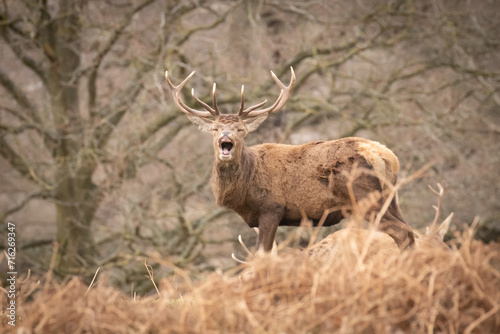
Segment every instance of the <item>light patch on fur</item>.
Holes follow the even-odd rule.
[[[395,241],[388,234],[375,230],[369,230],[357,228],[345,228],[327,236],[327,237],[312,246],[309,251],[309,258],[320,263],[328,263],[328,261],[345,261],[349,263],[355,264],[371,258],[375,258],[386,259],[392,256],[399,256],[401,253]]]
[[[357,142],[357,150],[366,160],[369,164],[373,166],[375,173],[380,180],[383,190],[385,187],[386,182],[393,184],[395,183],[397,174],[399,170],[399,163],[398,159],[392,151],[385,146],[375,141]]]

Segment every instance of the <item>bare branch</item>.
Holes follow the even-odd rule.
[[[0,221],[4,221],[11,215],[19,211],[25,207],[31,200],[40,198],[43,199],[49,198],[52,194],[48,191],[46,190],[42,190],[33,193],[28,196],[21,201],[20,203],[13,207],[9,209],[0,215]]]
[[[37,116],[35,106],[32,105],[28,98],[20,88],[11,80],[7,74],[0,70],[0,83],[6,90],[16,101],[21,107],[26,108],[29,112],[31,118],[35,121],[39,122],[41,120]]]
[[[15,168],[21,175],[25,176],[30,177],[29,167],[22,157],[15,152],[10,145],[5,139],[4,136],[0,136],[0,154],[3,158],[9,162],[11,166]]]
[[[298,65],[309,58],[313,58],[318,56],[329,55],[333,53],[340,52],[345,52],[354,48],[359,41],[359,39],[353,39],[347,43],[339,46],[335,45],[330,47],[324,48],[316,48],[298,53],[298,54],[286,61],[286,62],[280,71],[277,71],[277,76],[280,77],[285,74],[289,67],[298,67]]]
[[[56,137],[56,135],[51,133],[48,131],[42,128],[41,125],[27,121],[26,122],[19,126],[15,127],[11,127],[1,124],[0,125],[0,136],[3,136],[11,134],[12,135],[17,135],[29,130],[34,130],[36,131],[43,136],[48,140],[54,140]],[[4,109],[6,108],[1,108]]]
[[[118,26],[118,28],[113,31],[111,36],[100,52],[97,55],[90,66],[75,73],[70,83],[71,84],[78,81],[83,75],[90,72],[87,85],[89,95],[89,99],[88,103],[90,111],[93,113],[96,105],[96,83],[98,70],[104,58],[109,52],[123,32],[129,25],[134,15],[155,1],[156,0],[146,0],[141,3],[127,12]]]
[[[32,166],[27,163],[22,156],[17,153],[5,139],[6,136],[0,135],[0,154],[4,159],[8,161],[11,166],[18,171],[21,175],[30,179],[37,184],[43,188],[47,190],[51,190],[53,188],[50,183],[40,177],[35,171]]]
[[[148,124],[144,130],[139,134],[139,141],[142,143],[152,136],[159,130],[172,122],[180,116],[180,114],[172,114],[168,113],[170,114],[163,114],[161,115],[156,119]]]
[[[7,106],[1,105],[0,104],[0,109],[5,111],[19,120],[25,122],[30,123],[31,121],[27,116],[23,114],[21,110],[12,108]]]
[[[130,86],[119,94],[117,94],[112,104],[111,108],[108,109],[108,116],[106,116],[92,132],[92,138],[96,138],[96,147],[101,148],[106,144],[110,136],[115,128],[129,109],[129,104],[133,102],[138,95],[143,90],[143,86],[141,82],[142,77],[144,76],[146,71],[142,71],[138,73]]]
[[[155,141],[153,145],[148,150],[148,154],[151,156],[156,156],[159,151],[167,144],[183,129],[187,126],[191,124],[188,119],[184,117],[181,117],[176,119],[173,125],[169,127],[168,132],[162,136],[162,137]]]
[[[53,244],[54,240],[55,239],[41,239],[39,240],[35,240],[25,243],[20,246],[20,249],[24,249],[23,250],[27,249],[32,248],[49,245]]]
[[[53,142],[58,139],[58,135],[52,131],[48,129],[44,128],[44,124],[41,121],[36,114],[25,115],[21,110],[15,109],[5,106],[0,106],[0,109],[4,110],[24,123],[17,127],[11,127],[4,125],[0,124],[0,136],[4,136],[10,134],[16,135],[21,133],[27,130],[34,130],[43,137],[46,147],[50,147]],[[2,73],[0,70],[0,78]],[[34,116],[31,118],[28,116]]]
[[[176,40],[176,45],[181,45],[185,43],[191,36],[198,32],[203,31],[209,30],[213,29],[225,21],[229,13],[242,2],[238,1],[225,12],[219,15],[217,15],[217,19],[212,23],[206,26],[199,26],[194,28],[190,30],[182,37],[177,41]],[[215,12],[211,11],[212,13],[217,14],[219,13],[213,13]]]
[[[5,27],[1,27],[1,33],[3,38],[9,46],[13,52],[23,63],[25,65],[37,74],[37,75],[46,86],[47,83],[47,78],[41,64],[42,63],[38,63],[33,59],[26,54],[16,42],[11,39],[7,30]]]

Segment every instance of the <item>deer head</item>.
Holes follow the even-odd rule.
[[[236,114],[222,114],[217,104],[216,93],[216,83],[213,84],[212,95],[212,107],[198,98],[195,94],[193,88],[191,91],[193,97],[206,111],[193,109],[185,104],[181,98],[181,91],[195,73],[194,71],[177,86],[173,85],[168,76],[168,70],[165,74],[167,82],[172,92],[173,99],[176,104],[188,117],[192,123],[198,126],[201,131],[212,133],[213,139],[214,149],[219,160],[223,162],[237,161],[241,155],[244,145],[243,139],[247,133],[256,130],[261,123],[273,112],[280,110],[285,104],[290,95],[291,90],[295,83],[296,79],[292,66],[291,69],[291,79],[289,85],[285,86],[271,70],[271,75],[281,90],[277,99],[274,104],[266,108],[262,108],[267,102],[267,100],[249,107],[245,109],[244,86],[241,89],[241,101],[239,109]]]

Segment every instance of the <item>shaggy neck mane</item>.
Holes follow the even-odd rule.
[[[212,177],[212,187],[218,204],[230,208],[234,208],[236,204],[241,202],[246,196],[246,191],[248,183],[254,174],[255,160],[255,156],[253,152],[244,147],[239,161],[222,162],[216,158],[213,168]]]

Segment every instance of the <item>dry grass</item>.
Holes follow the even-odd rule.
[[[127,295],[108,285],[102,273],[90,289],[76,278],[60,283],[29,278],[22,284],[18,298],[17,329],[24,329],[23,333],[289,333],[450,333],[497,333],[500,326],[500,244],[487,245],[473,239],[471,229],[458,237],[450,249],[425,247],[405,252],[400,256],[388,257],[371,257],[356,264],[339,260],[319,267],[297,250],[284,250],[279,256],[265,255],[258,257],[241,267],[242,271],[229,273],[214,273],[202,280],[191,282],[186,273],[178,270],[175,278],[161,282],[158,294],[142,298]],[[0,332],[11,328],[5,317]],[[6,307],[6,298],[2,298],[2,310]],[[179,299],[179,291],[183,291],[183,296]],[[170,265],[159,259],[162,265]]]

